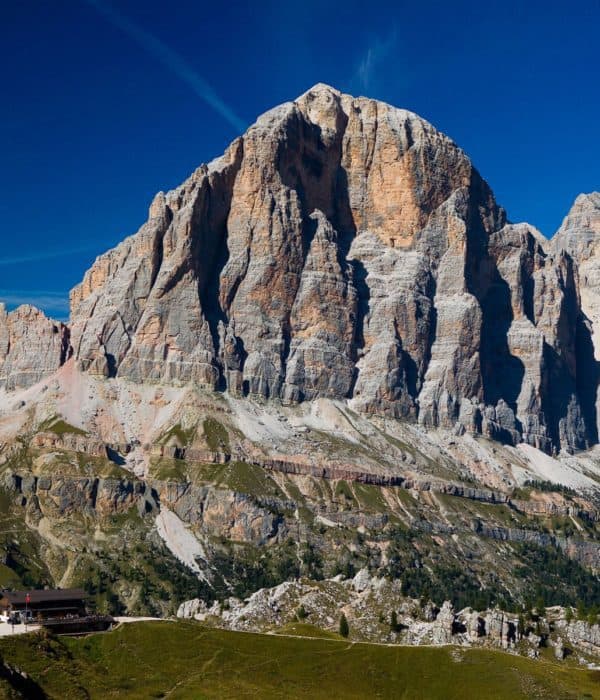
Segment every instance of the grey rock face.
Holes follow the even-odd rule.
[[[200,532],[209,535],[217,532],[237,542],[252,542],[261,546],[271,541],[282,541],[288,533],[283,519],[277,512],[276,508],[280,503],[258,502],[245,494],[211,488],[190,487],[173,484],[155,484],[162,501],[169,504],[181,519],[197,527]]]
[[[355,397],[364,410],[417,418],[417,396],[423,384],[435,328],[433,310],[436,278],[440,276],[461,295],[464,287],[464,250],[471,218],[478,235],[486,235],[502,223],[504,215],[462,151],[416,115],[369,100],[352,98],[325,86],[317,86],[293,103],[288,103],[264,115],[219,160],[201,168],[179,189],[154,199],[148,222],[136,235],[99,259],[72,295],[73,345],[80,368],[140,380],[194,381],[212,387],[224,386],[234,392],[295,401],[323,396]],[[456,402],[480,383],[467,368],[457,373],[453,368],[447,373],[460,375],[447,381],[457,395]]]
[[[372,100],[345,95],[319,84],[302,96],[265,114],[216,161],[197,170],[180,188],[154,199],[148,222],[136,235],[99,259],[72,296],[74,350],[81,368],[138,380],[193,381],[212,388],[293,402],[325,396],[352,399],[359,410],[417,420],[425,426],[457,427],[511,442],[525,441],[546,450],[581,448],[596,438],[594,413],[577,385],[577,365],[588,360],[578,310],[577,282],[571,259],[561,251],[552,256],[542,236],[528,225],[505,225],[505,214],[464,153],[453,142],[415,115]]]
[[[517,620],[509,617],[505,612],[495,609],[488,612],[484,618],[486,634],[493,641],[497,642],[504,648],[508,648],[516,642],[517,626]]]
[[[10,391],[29,387],[57,370],[67,360],[69,353],[69,330],[66,325],[50,320],[40,310],[28,305],[24,305],[7,314],[4,304],[0,304],[0,386]]]
[[[555,251],[565,251],[576,263],[579,288],[581,316],[578,327],[579,349],[580,354],[578,360],[580,383],[580,400],[589,414],[595,416],[594,432],[593,439],[597,440],[600,421],[600,397],[597,393],[598,379],[598,361],[600,361],[600,192],[579,195],[552,241]]]
[[[590,625],[589,622],[576,620],[566,625],[566,630],[567,638],[575,645],[593,653],[599,653],[600,649],[600,625],[596,624]]]
[[[597,440],[595,383],[582,378],[594,364],[589,329],[579,307],[578,274],[572,258],[594,260],[598,196],[580,199],[559,233],[563,246],[550,244],[530,226],[508,224],[490,189],[458,146],[418,116],[376,101],[349,96],[319,84],[297,99],[267,112],[218,159],[197,169],[179,188],[154,198],[147,221],[137,233],[97,260],[71,295],[73,350],[79,369],[108,377],[119,376],[142,382],[194,383],[234,394],[296,402],[323,396],[351,400],[358,410],[417,421],[424,426],[478,432],[513,443],[522,440],[548,451],[581,448]]]
[[[445,601],[442,606],[436,618],[432,633],[432,637],[433,643],[437,645],[442,644],[451,644],[454,631],[455,613],[452,605],[449,601]]]

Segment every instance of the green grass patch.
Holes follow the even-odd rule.
[[[372,485],[358,483],[354,483],[353,488],[354,494],[362,509],[378,512],[388,512],[389,508],[383,495],[380,487]]]
[[[531,500],[531,496],[533,489],[529,487],[520,486],[522,487],[515,487],[511,494],[511,499],[527,501]]]
[[[335,486],[335,495],[337,498],[341,498],[345,499],[348,503],[355,503],[355,498],[349,483],[344,480],[338,480]]]
[[[19,577],[14,570],[2,563],[0,563],[0,588],[17,588],[21,585],[21,581]]]
[[[177,482],[186,483],[189,479],[187,469],[187,465],[184,461],[166,457],[150,458],[149,477],[158,481],[171,482]]]
[[[215,474],[216,477],[214,482],[216,486],[225,487],[234,491],[257,497],[273,497],[285,499],[285,495],[277,485],[275,481],[270,477],[264,468],[244,462],[232,462],[224,465],[220,465],[219,473]]]
[[[129,526],[134,529],[143,527],[143,520],[135,504],[127,510],[122,512],[109,515],[103,520],[103,524],[104,530],[120,532],[126,527]]]
[[[479,649],[392,647],[350,643],[346,640],[289,638],[280,636],[239,633],[206,628],[191,622],[150,622],[124,625],[115,632],[75,639],[49,639],[37,634],[1,639],[0,650],[5,661],[22,669],[39,685],[50,699],[72,697],[141,699],[167,697],[173,700],[196,698],[389,698],[441,700],[515,700],[535,697],[555,700],[598,697],[600,692],[600,671],[577,670],[571,666],[544,660],[535,661],[497,651]]]
[[[450,513],[468,518],[475,518],[483,520],[487,524],[497,524],[508,527],[524,527],[531,526],[529,519],[504,504],[494,504],[470,499],[463,497],[446,494],[436,493],[435,497],[444,507]]]
[[[376,453],[372,450],[367,449],[364,445],[318,429],[312,428],[311,433],[312,437],[317,440],[321,447],[324,448],[329,456],[340,456],[345,455],[353,458],[359,455],[370,460],[381,462]]]
[[[188,445],[192,442],[196,432],[196,428],[194,427],[187,429],[183,429],[180,423],[173,426],[158,439],[158,443],[165,445],[169,443],[173,438],[183,447]]]
[[[284,474],[283,477],[283,486],[285,490],[294,501],[299,504],[302,504],[306,502],[306,499],[297,485],[289,476]]]
[[[393,492],[404,507],[411,512],[416,510],[418,506],[417,500],[415,499],[407,489],[400,487],[392,487]]]
[[[210,450],[230,452],[230,446],[229,435],[225,427],[218,421],[215,418],[209,417],[204,420],[203,425],[204,434],[207,445]]]
[[[81,476],[118,479],[132,479],[131,473],[107,458],[83,453],[52,448],[52,450],[30,449],[30,461],[26,469],[38,476],[64,476],[81,477]],[[23,473],[24,466],[18,473]],[[44,459],[37,458],[45,455]],[[32,464],[35,458],[36,464]]]
[[[326,639],[340,641],[344,641],[342,637],[338,634],[321,628],[306,622],[294,622],[275,629],[273,633],[277,635],[286,635],[322,639]]]
[[[301,504],[298,508],[298,516],[300,520],[310,526],[314,524],[316,517],[313,511],[309,508]]]
[[[264,468],[244,462],[230,462],[223,464],[193,464],[180,460],[168,458],[156,458],[151,461],[150,470],[150,477],[161,481],[188,482],[196,484],[211,484],[217,487],[257,497],[274,497],[284,499],[288,498]]]
[[[51,432],[59,436],[67,434],[72,434],[86,436],[87,432],[68,423],[59,416],[54,416],[44,421],[37,427],[40,432]]]

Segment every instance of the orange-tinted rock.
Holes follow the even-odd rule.
[[[297,99],[267,112],[218,159],[197,169],[179,188],[154,198],[147,222],[137,234],[99,258],[72,295],[72,342],[79,368],[98,374],[142,381],[189,382],[234,393],[293,402],[325,396],[351,400],[357,410],[417,420],[427,427],[457,427],[512,441],[525,440],[542,448],[583,447],[595,438],[595,418],[578,380],[578,366],[588,361],[581,332],[576,273],[568,255],[550,255],[540,234],[525,225],[508,225],[489,188],[461,149],[419,116],[373,100],[346,95],[319,84]]]

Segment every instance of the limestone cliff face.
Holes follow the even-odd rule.
[[[69,353],[69,330],[64,324],[50,320],[40,310],[28,305],[23,305],[8,314],[4,305],[0,303],[0,386],[10,391],[31,386],[47,375],[57,370],[67,358]]]
[[[581,309],[588,322],[588,327],[592,334],[592,339],[595,349],[595,359],[600,361],[600,191],[589,194],[579,195],[552,241],[553,248],[557,251],[565,251],[577,265],[581,303]]]
[[[267,112],[218,159],[197,169],[177,190],[155,196],[146,224],[133,236],[98,259],[71,294],[73,351],[80,370],[139,381],[191,382],[232,393],[296,402],[324,396],[350,400],[357,410],[419,421],[423,426],[465,429],[516,442],[523,440],[547,450],[582,448],[597,438],[595,406],[582,386],[581,371],[590,361],[591,345],[579,307],[578,278],[571,255],[552,247],[532,227],[508,224],[492,193],[461,148],[416,115],[373,100],[346,95],[319,84],[296,100]],[[571,216],[578,228],[583,214]]]
[[[143,380],[196,381],[211,387],[226,386],[230,391],[294,401],[322,396],[356,397],[365,409],[417,416],[416,399],[424,379],[434,334],[434,300],[437,278],[445,280],[442,295],[468,293],[465,280],[470,227],[481,240],[503,223],[504,215],[462,151],[416,115],[363,98],[355,99],[325,86],[317,86],[302,97],[266,113],[220,159],[197,170],[179,189],[154,199],[148,223],[132,238],[98,260],[72,295],[73,348],[82,369]]]
[[[180,188],[154,199],[148,221],[137,234],[98,260],[72,295],[73,348],[81,369],[143,381],[197,382],[207,387],[292,402],[326,396],[351,399],[359,410],[419,420],[424,426],[458,426],[514,441],[523,440],[545,449],[583,447],[595,437],[595,418],[577,391],[577,369],[587,350],[580,328],[577,282],[570,256],[550,253],[542,236],[525,225],[507,225],[504,212],[465,154],[453,142],[415,115],[372,100],[345,95],[319,84],[298,99],[267,112],[217,160],[198,169]]]
[[[579,361],[582,394],[590,412],[596,413],[596,421],[600,421],[600,396],[596,397],[598,382],[598,361],[600,361],[600,192],[579,195],[552,241],[555,250],[566,252],[576,264],[580,296],[580,307],[584,318],[579,330],[582,339],[588,346],[593,345],[593,358],[589,351]]]

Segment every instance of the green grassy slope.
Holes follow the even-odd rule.
[[[600,673],[544,661],[532,661],[500,652],[447,648],[413,648],[352,644],[345,641],[292,638],[231,632],[206,628],[194,622],[158,622],[125,625],[111,633],[76,639],[48,639],[36,634],[0,640],[0,651],[5,661],[26,671],[50,698],[127,698],[131,700],[168,697],[172,700],[187,698],[387,698],[425,700],[511,699],[526,698],[575,699],[600,697]],[[4,684],[4,697],[14,697]]]

